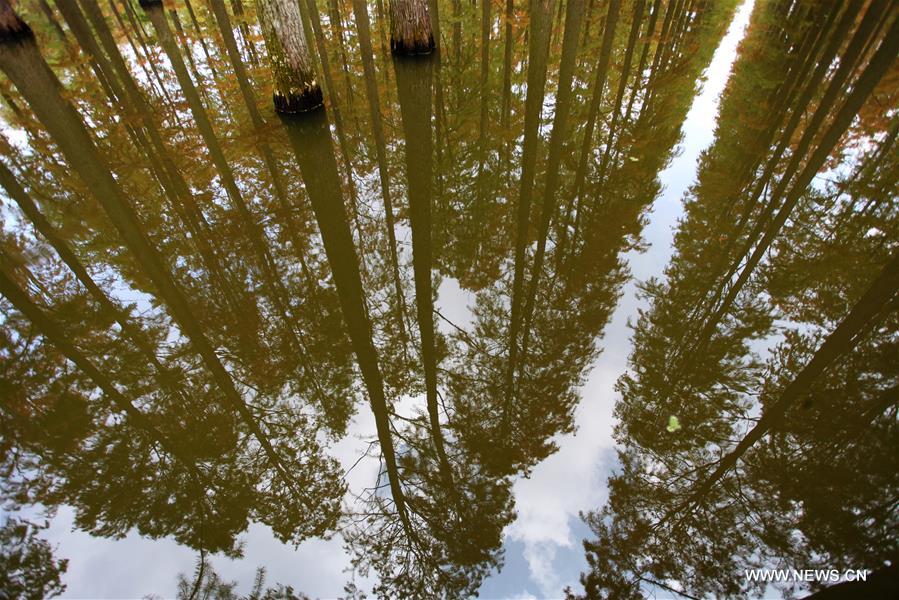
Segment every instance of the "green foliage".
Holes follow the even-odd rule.
[[[68,560],[64,559],[56,559],[48,542],[37,537],[38,532],[45,527],[7,516],[0,531],[0,595],[7,598],[21,598],[31,600],[39,600],[52,597],[63,593],[67,587],[61,582],[61,576],[66,572]]]

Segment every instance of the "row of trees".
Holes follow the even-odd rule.
[[[864,568],[877,571],[896,561],[896,409],[899,260],[897,249],[895,77],[899,11],[887,2],[840,3],[759,1],[722,100],[715,142],[701,157],[698,180],[685,197],[686,213],[676,235],[674,255],[662,280],[645,281],[641,291],[650,304],[634,325],[629,370],[617,383],[621,398],[616,407],[619,468],[609,480],[608,504],[584,516],[596,537],[584,543],[590,569],[581,576],[585,597],[641,598],[657,589],[687,597],[743,597],[770,593],[765,583],[745,577],[745,568]],[[783,583],[781,593],[796,594],[800,584]]]
[[[253,7],[216,0],[177,3],[81,0],[0,4],[0,82],[7,123],[0,177],[7,199],[0,274],[4,325],[0,369],[4,398],[3,493],[9,504],[73,505],[78,526],[100,536],[169,536],[202,552],[239,553],[237,538],[250,521],[264,522],[286,543],[342,532],[360,570],[376,570],[381,597],[466,596],[501,562],[501,530],[515,517],[509,483],[554,451],[553,436],[572,430],[577,391],[627,276],[621,253],[639,247],[644,217],[659,192],[658,174],[671,158],[699,78],[733,13],[735,2],[538,2],[494,16],[490,1],[471,8],[452,2],[453,26],[442,43],[436,6],[408,5],[432,24],[424,42],[408,42],[382,18],[371,23],[365,1],[350,2],[355,28],[344,27],[348,3],[332,1],[321,16],[314,2],[260,1]],[[342,469],[326,452],[365,400],[376,418],[372,452],[381,459],[378,480],[359,496],[347,495]],[[451,323],[434,308],[435,291],[446,276],[474,295],[472,326]],[[392,60],[386,49],[421,52],[435,44],[444,52]],[[418,412],[402,414],[399,399],[422,398]],[[542,123],[542,106],[552,96],[557,104],[551,123]]]

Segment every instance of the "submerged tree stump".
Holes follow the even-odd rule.
[[[394,54],[403,55],[425,54],[434,51],[435,43],[427,0],[389,0],[390,24],[390,41],[391,49]]]

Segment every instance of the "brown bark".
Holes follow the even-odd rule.
[[[276,110],[282,113],[304,112],[322,107],[323,98],[321,88],[315,77],[312,57],[297,0],[256,0],[257,12],[264,36],[275,85],[273,100]]]
[[[389,0],[390,24],[390,45],[393,53],[406,55],[428,53],[435,49],[435,39],[432,30],[428,4],[427,0]]]

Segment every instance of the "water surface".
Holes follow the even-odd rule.
[[[58,511],[44,535],[68,561],[68,597],[173,596],[181,573],[189,596],[196,557],[247,594],[260,565],[269,579],[321,598],[363,592],[390,597],[589,597],[802,595],[838,581],[753,581],[746,569],[856,569],[888,574],[896,556],[899,227],[896,151],[897,7],[885,2],[635,0],[508,3],[440,2],[440,51],[424,57],[391,58],[379,3],[368,6],[370,32],[351,1],[304,2],[327,106],[312,113],[282,117],[272,108],[270,72],[253,5],[197,0],[145,10],[131,1],[15,4],[35,36],[0,41],[2,233],[0,283],[3,498],[9,512],[37,518],[43,510]]]

